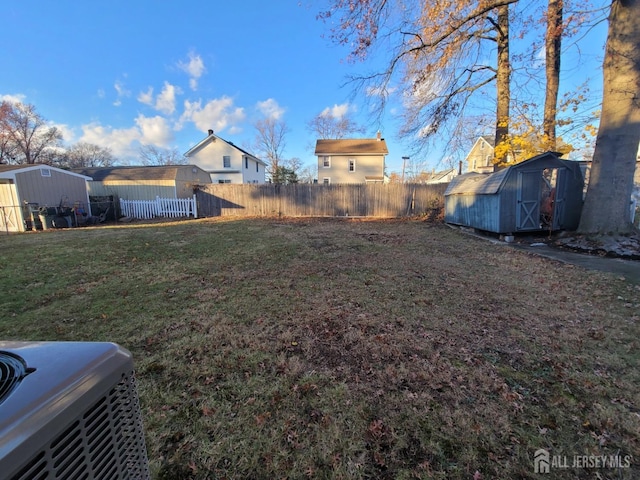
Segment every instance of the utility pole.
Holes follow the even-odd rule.
[[[405,179],[405,169],[406,163],[409,159],[409,157],[407,156],[403,156],[402,158],[403,162],[402,171],[402,177],[401,182],[404,183]]]

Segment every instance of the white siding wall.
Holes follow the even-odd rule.
[[[245,168],[245,154],[234,146],[220,139],[208,143],[190,156],[190,162],[195,164],[206,171],[210,172],[212,183],[218,183],[219,180],[230,180],[231,183],[265,183],[265,170],[264,165],[260,164],[256,173],[256,161],[249,157],[248,164],[248,168]],[[225,156],[230,156],[230,166],[225,168],[223,160]]]
[[[384,156],[376,155],[330,155],[330,167],[324,167],[323,162],[324,155],[318,156],[318,182],[322,183],[324,178],[330,177],[332,184],[365,183],[365,177],[382,177],[384,174]],[[350,160],[355,160],[355,171],[349,171]]]

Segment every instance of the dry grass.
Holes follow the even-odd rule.
[[[640,375],[638,363],[640,289],[618,278],[568,266],[465,235],[441,225],[419,221],[283,220],[254,219],[238,221],[206,220],[121,228],[103,228],[0,237],[3,276],[0,280],[0,339],[116,341],[132,351],[137,368],[149,454],[155,479],[218,478],[414,478],[457,479],[533,478],[533,452],[542,447],[557,455],[633,455],[630,469],[554,469],[553,478],[640,478]]]

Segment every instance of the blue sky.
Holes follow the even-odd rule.
[[[2,19],[0,61],[3,72],[0,78],[0,96],[33,104],[41,115],[62,129],[67,142],[83,141],[111,148],[117,158],[135,163],[141,142],[184,152],[204,138],[209,127],[225,139],[247,148],[255,135],[254,121],[272,115],[285,121],[289,129],[284,158],[299,157],[304,164],[315,165],[312,147],[315,141],[305,123],[327,108],[340,112],[348,111],[357,122],[367,127],[366,136],[373,137],[379,128],[389,145],[388,173],[401,170],[402,156],[408,154],[409,143],[397,137],[398,124],[389,111],[381,124],[372,122],[363,98],[352,99],[352,89],[344,84],[347,76],[370,71],[376,63],[364,65],[346,63],[347,49],[333,44],[326,38],[328,26],[315,18],[323,2],[272,0],[260,0],[192,2],[129,0],[91,1],[63,0],[51,2],[4,2],[0,8]],[[601,30],[591,47],[601,49],[605,41]],[[432,151],[429,160],[435,167],[443,152]]]

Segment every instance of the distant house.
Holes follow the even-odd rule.
[[[128,200],[154,200],[158,197],[163,198],[190,198],[194,193],[194,186],[211,183],[210,175],[198,166],[192,165],[174,165],[170,166],[123,166],[74,169],[74,172],[90,177],[88,184],[90,196],[112,196]]]
[[[495,137],[489,136],[481,136],[476,141],[469,152],[465,160],[467,165],[467,172],[486,173],[492,173],[494,170],[494,166],[493,161],[494,153]]]
[[[75,207],[85,209],[89,206],[87,183],[91,179],[86,176],[46,165],[37,164],[35,165],[0,165],[0,231],[19,232],[30,226],[32,216],[38,212],[41,208],[50,207],[54,212],[58,209],[71,209]]]
[[[429,178],[424,182],[427,184],[432,184],[447,183],[451,182],[454,177],[458,175],[458,171],[453,168],[449,169],[432,173]]]
[[[214,134],[213,130],[208,130],[208,136],[184,154],[192,163],[196,164],[209,173],[213,183],[232,183],[236,184],[245,183],[265,183],[265,177],[266,163],[238,146]]]
[[[385,158],[388,153],[388,149],[385,141],[378,132],[377,138],[371,139],[323,139],[317,140],[315,154],[318,158],[318,182],[326,184],[337,183],[356,183],[385,182],[384,170],[385,166]]]

